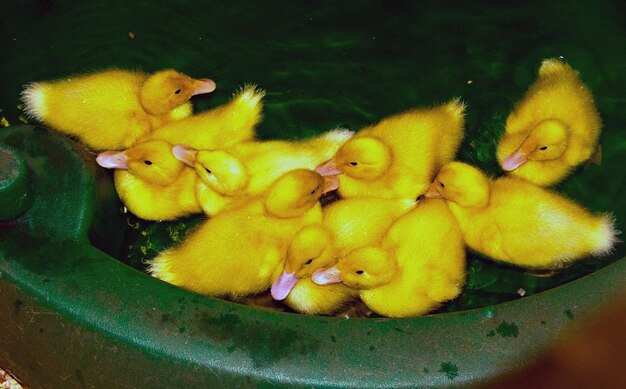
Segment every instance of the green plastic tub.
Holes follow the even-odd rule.
[[[459,95],[468,103],[467,130],[459,158],[499,175],[493,151],[510,109],[534,80],[541,59],[563,55],[592,90],[604,121],[602,164],[582,169],[556,189],[592,210],[613,212],[621,231],[626,219],[625,191],[626,109],[624,70],[626,66],[624,6],[615,1],[558,1],[552,2],[382,2],[276,2],[96,1],[83,4],[67,1],[3,2],[0,6],[0,117],[7,128],[0,128],[0,365],[15,375],[29,388],[352,387],[445,387],[483,383],[496,376],[524,366],[572,326],[593,315],[603,304],[626,306],[615,297],[626,280],[626,248],[621,243],[610,257],[581,262],[552,277],[538,277],[472,254],[468,258],[468,284],[463,294],[431,315],[408,319],[317,317],[268,310],[197,295],[152,278],[141,271],[142,263],[162,248],[176,243],[202,216],[168,223],[145,222],[122,212],[109,173],[96,166],[94,156],[70,139],[24,119],[18,96],[24,83],[109,67],[138,68],[148,71],[173,67],[195,77],[212,77],[219,87],[213,94],[193,99],[197,112],[227,102],[234,90],[245,83],[255,83],[267,91],[263,121],[258,130],[260,139],[301,139],[339,126],[356,129],[411,107],[438,103]]]

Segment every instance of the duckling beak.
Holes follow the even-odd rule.
[[[323,176],[323,181],[322,194],[325,194],[339,188],[339,180],[337,176]]]
[[[340,275],[340,271],[335,267],[324,269],[319,269],[314,272],[311,278],[315,284],[320,285],[325,285],[339,283],[341,282]]]
[[[271,294],[273,299],[279,301],[285,299],[298,282],[298,280],[293,273],[286,273],[284,270],[283,272],[276,281],[272,284],[271,289]]]
[[[192,96],[195,95],[210,93],[216,89],[216,83],[210,79],[204,78],[202,79],[197,79],[193,80],[192,88],[193,88]]]
[[[195,162],[197,151],[193,148],[189,146],[185,145],[175,145],[172,149],[172,154],[179,160],[189,166],[193,167]]]
[[[105,168],[120,169],[128,169],[128,158],[125,151],[120,152],[112,151],[107,151],[100,153],[96,159],[96,161],[100,166]]]
[[[423,195],[427,198],[442,198],[443,196],[438,191],[435,183],[433,182],[428,189]]]
[[[316,172],[320,174],[320,175],[324,177],[329,176],[334,176],[342,173],[342,171],[337,168],[334,160],[332,159],[322,163],[316,167]]]
[[[514,170],[529,160],[526,154],[518,150],[514,153],[509,156],[502,161],[502,166],[503,170],[508,171],[512,171]]]

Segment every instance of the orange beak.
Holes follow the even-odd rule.
[[[438,190],[435,182],[433,182],[429,187],[427,191],[423,195],[427,198],[441,198],[443,197],[439,191]]]

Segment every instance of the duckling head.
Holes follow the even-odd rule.
[[[531,131],[528,136],[516,151],[507,157],[502,162],[502,168],[506,171],[511,171],[516,169],[528,161],[544,161],[558,158],[564,153],[567,148],[568,142],[568,132],[564,123],[558,120],[552,119],[540,121]]]
[[[371,137],[358,137],[350,139],[341,147],[333,158],[317,167],[316,171],[324,176],[335,175],[343,173],[355,179],[371,180],[375,180],[382,176],[388,169],[391,164],[392,156],[389,147],[379,140]]]
[[[186,75],[175,70],[167,69],[153,73],[147,78],[142,85],[140,91],[140,100],[143,107],[148,113],[155,115],[160,115],[168,113],[175,108],[180,106],[186,102],[194,95],[209,93],[215,90],[216,86],[215,82],[209,79],[194,79]]]
[[[490,195],[490,184],[489,180],[482,171],[470,165],[460,162],[451,162],[443,166],[435,178],[429,189],[424,196],[428,198],[442,198],[455,203],[463,207],[484,207],[489,203]]]
[[[106,151],[99,154],[96,160],[99,165],[106,168],[121,169],[128,170],[132,175],[149,183],[159,185],[166,186],[172,184],[184,168],[184,164],[179,161],[172,155],[171,150],[172,146],[167,142],[160,140],[151,140],[145,142],[139,143],[128,149],[120,152],[112,151]]]
[[[312,279],[315,284],[322,285],[331,284],[341,282],[349,287],[362,290],[374,288],[388,283],[397,275],[398,269],[397,263],[386,251],[379,247],[364,247],[353,251],[345,257],[340,259],[337,264],[333,267],[325,269],[320,269],[313,273]]]
[[[297,283],[299,279],[303,279],[309,277],[318,269],[328,266],[335,260],[332,243],[333,241],[331,233],[326,229],[318,225],[310,225],[302,228],[296,235],[290,243],[285,261],[284,270],[280,276],[274,283],[271,288],[272,297],[276,300],[282,300],[287,297],[290,292]]]
[[[204,183],[216,192],[226,196],[233,196],[240,192],[247,186],[248,180],[248,175],[245,167],[238,158],[226,151],[222,150],[197,150],[185,145],[175,145],[172,149],[172,153],[178,160],[195,169],[196,173],[203,183]]]
[[[292,218],[301,216],[316,204],[323,193],[325,180],[317,173],[313,171],[305,169],[298,169],[285,173],[272,184],[268,192],[265,201],[265,210],[272,216],[280,218]]]

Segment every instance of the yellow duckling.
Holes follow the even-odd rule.
[[[194,171],[188,168],[174,157],[171,152],[172,145],[162,140],[153,140],[139,143],[125,151],[119,152],[108,151],[100,154],[97,158],[97,162],[101,167],[117,169],[114,175],[115,188],[120,199],[130,211],[139,217],[148,220],[172,220],[185,215],[202,212],[200,206],[195,196],[195,184],[197,177]]]
[[[323,190],[323,178],[313,171],[300,169],[288,172],[275,181],[266,193],[254,200],[239,203],[240,207],[230,209],[210,219],[191,233],[189,237],[179,246],[161,253],[152,261],[148,270],[153,276],[165,281],[205,295],[237,297],[265,291],[280,274],[289,243],[299,230],[306,225],[319,224],[322,218],[321,207],[318,200]]]
[[[149,74],[141,72],[115,69],[90,74],[73,76],[56,81],[29,83],[21,94],[27,115],[65,134],[76,137],[85,144],[95,150],[121,150],[130,147],[141,137],[164,124],[190,116],[192,112],[192,106],[188,101],[191,96],[211,92],[215,89],[215,83],[208,79],[193,79],[175,70],[164,70]]]
[[[204,149],[227,148],[244,141],[252,140],[255,136],[255,127],[261,121],[262,99],[265,93],[250,84],[238,91],[228,103],[212,109],[198,113],[185,119],[169,123],[146,135],[142,140],[155,139],[161,139],[173,144],[185,144],[197,149]]]
[[[335,266],[315,272],[312,278],[314,282],[324,285],[340,282],[359,291],[360,298],[371,310],[383,316],[392,317],[409,317],[425,314],[459,295],[465,282],[465,252],[461,233],[453,217],[442,200],[425,200],[417,205],[415,209],[399,218],[391,227],[379,245],[367,246],[353,251],[345,257],[341,258]]]
[[[496,260],[526,268],[559,269],[573,261],[591,255],[605,255],[611,251],[616,239],[613,217],[609,214],[595,215],[573,202],[556,193],[523,180],[503,176],[493,181],[477,168],[460,162],[452,162],[441,168],[426,197],[443,197],[459,223],[466,244],[471,248]]]
[[[195,169],[200,179],[196,187],[196,195],[205,213],[210,216],[214,216],[233,201],[262,193],[280,176],[286,172],[297,169],[313,169],[321,162],[333,156],[338,149],[354,133],[346,130],[334,130],[314,138],[295,142],[283,141],[249,142],[241,143],[227,150],[196,150],[185,145],[176,145],[173,149],[173,154],[180,160]]]
[[[395,220],[415,206],[416,202],[412,200],[365,198],[355,198],[337,201],[324,208],[322,226],[312,226],[301,235],[296,236],[291,243],[285,263],[284,270],[280,277],[272,286],[272,296],[277,300],[285,299],[285,303],[296,311],[309,314],[326,315],[333,314],[347,302],[354,299],[357,294],[356,290],[339,283],[334,285],[320,286],[312,282],[310,278],[313,272],[328,265],[338,257],[343,257],[353,250],[365,246],[379,243]]]
[[[526,180],[541,186],[548,186],[558,183],[576,167],[591,158],[598,149],[598,141],[602,123],[591,93],[581,81],[577,73],[567,64],[557,59],[549,59],[543,61],[540,67],[538,79],[530,88],[523,99],[519,101],[507,119],[504,133],[497,147],[497,157],[502,167],[509,175]]]
[[[329,315],[335,313],[347,302],[354,299],[355,295],[354,291],[341,284],[333,285],[326,287],[318,286],[311,281],[310,277],[315,270],[331,265],[335,260],[332,233],[320,225],[313,225],[302,228],[290,243],[282,274],[276,279],[271,288],[272,297],[276,300],[285,300],[286,304],[299,312],[314,315]]]
[[[370,197],[415,199],[426,191],[433,177],[441,166],[453,159],[463,137],[464,115],[465,106],[458,98],[447,103],[431,108],[414,109],[385,119],[374,125],[361,130],[341,147],[334,157],[316,169],[322,175],[339,175],[339,192],[342,197]]]

